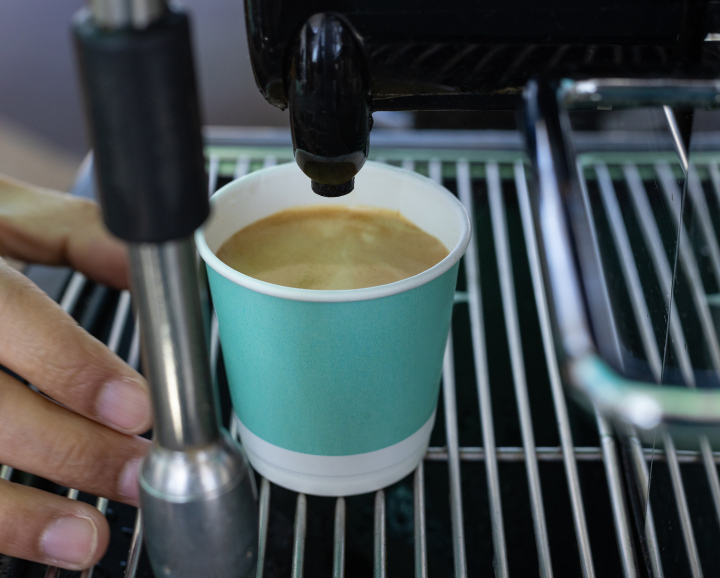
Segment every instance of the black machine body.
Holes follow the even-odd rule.
[[[274,106],[288,109],[298,165],[312,179],[314,191],[327,196],[338,196],[352,191],[352,177],[360,170],[367,155],[373,110],[517,110],[525,84],[535,75],[552,70],[575,75],[585,73],[623,75],[658,74],[669,76],[688,66],[709,60],[717,69],[720,59],[702,40],[720,24],[720,3],[704,0],[599,0],[594,2],[507,0],[502,2],[403,0],[279,1],[245,0],[250,54],[256,81],[263,96]]]

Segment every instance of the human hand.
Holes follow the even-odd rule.
[[[150,443],[136,435],[150,429],[151,419],[149,396],[144,379],[80,326],[34,284],[0,258],[0,363],[37,387],[57,404],[32,390],[0,370],[0,463],[115,501],[138,505],[138,466]],[[96,204],[67,195],[36,189],[0,177],[0,256],[53,265],[70,265],[99,282],[118,288],[127,287],[127,259],[123,246],[105,233]],[[0,479],[0,553],[70,569],[83,569],[94,565],[106,551],[110,533],[106,519],[96,508],[83,503]]]

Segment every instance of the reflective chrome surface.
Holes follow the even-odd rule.
[[[165,0],[88,0],[88,4],[92,12],[95,22],[103,28],[114,29],[129,27],[140,29],[145,28],[162,15],[167,6]]]
[[[680,165],[693,171],[691,155],[684,148],[675,117],[669,105],[716,107],[720,100],[720,84],[714,80],[622,79],[575,80],[530,82],[525,94],[525,126],[531,158],[535,168],[538,188],[534,206],[551,312],[567,382],[605,415],[646,432],[668,424],[709,428],[720,424],[720,390],[707,388],[696,390],[668,384],[661,388],[624,376],[624,362],[604,272],[605,266],[597,245],[598,239],[582,172],[578,168],[570,132],[569,108],[623,108],[653,105],[663,107],[675,149],[680,154]],[[675,239],[677,270],[674,262],[667,262],[663,242],[658,236],[652,210],[633,166],[625,167],[629,189],[666,300],[667,318],[665,336],[672,335],[677,350],[683,344],[674,300],[674,281],[680,270],[686,277],[715,370],[720,369],[720,347],[692,246],[681,220],[681,200],[685,196],[661,162],[655,170],[678,234]],[[625,239],[612,202],[608,205],[608,179],[601,169],[599,175],[604,200],[616,222],[611,226],[642,333],[645,322],[638,286]],[[659,354],[648,346],[645,351],[653,362],[655,381],[660,381]],[[685,362],[685,384],[693,387],[695,379],[689,376]],[[683,367],[684,351],[677,354]],[[704,221],[706,237],[711,227]]]
[[[144,517],[145,541],[157,577],[189,577],[208,576],[248,578],[255,575],[257,564],[257,506],[253,498],[249,471],[234,441],[225,433],[208,447],[181,452],[164,449],[155,444],[143,464],[140,476],[141,486],[141,501]]]
[[[140,319],[142,356],[147,378],[150,384],[155,422],[154,434],[160,447],[169,450],[181,450],[206,446],[219,438],[218,420],[212,391],[208,357],[199,300],[197,266],[193,238],[188,238],[157,245],[129,245],[129,252],[133,290]]]

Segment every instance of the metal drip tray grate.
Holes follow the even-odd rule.
[[[689,451],[644,448],[638,438],[617,438],[603,418],[585,411],[564,395],[556,358],[531,211],[527,166],[516,133],[472,133],[456,136],[440,133],[377,133],[371,146],[372,158],[421,172],[456,193],[472,215],[475,236],[461,265],[436,423],[424,463],[409,477],[374,494],[333,499],[299,495],[257,478],[260,509],[260,576],[464,576],[468,575],[585,577],[644,576],[654,569],[656,575],[691,576],[692,557],[686,547],[691,537],[705,576],[720,575],[720,559],[716,547],[720,532],[712,507],[720,453]],[[64,307],[132,364],[137,364],[137,339],[128,294],[108,291],[74,273],[57,295]],[[207,150],[210,192],[248,171],[293,159],[288,135],[272,132],[210,131]],[[106,507],[114,536],[110,552],[94,571],[95,576],[152,576],[141,552],[140,527],[134,509],[118,504],[97,502]],[[229,407],[215,321],[211,323],[211,360],[229,416]],[[12,576],[67,575],[33,565],[8,562]],[[651,518],[634,495],[650,484]],[[2,475],[22,482],[23,476],[4,467]],[[38,280],[45,268],[30,268]]]

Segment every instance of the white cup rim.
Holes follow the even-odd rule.
[[[196,247],[202,258],[213,270],[234,283],[265,295],[290,300],[313,302],[353,302],[383,298],[409,291],[425,284],[439,277],[452,268],[462,257],[470,241],[471,235],[471,226],[468,214],[461,202],[443,186],[428,178],[411,171],[376,162],[368,161],[363,169],[384,170],[403,173],[404,178],[415,179],[424,186],[430,185],[454,207],[461,229],[458,241],[445,258],[434,266],[414,276],[389,284],[358,289],[332,290],[303,289],[278,285],[259,280],[239,272],[222,262],[209,247],[205,238],[205,228],[210,219],[195,232]],[[216,192],[210,199],[211,211],[216,203],[225,195],[233,194],[237,187],[260,179],[264,176],[275,171],[288,171],[288,166],[283,164],[254,171],[229,183]]]

